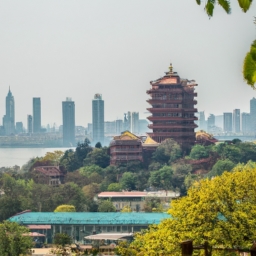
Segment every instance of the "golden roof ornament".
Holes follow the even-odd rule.
[[[173,68],[172,63],[170,63],[169,70],[170,73],[173,73]]]

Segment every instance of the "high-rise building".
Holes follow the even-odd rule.
[[[207,122],[205,118],[205,114],[204,111],[200,111],[199,114],[199,121],[198,119],[199,126],[199,130],[203,130],[206,131],[207,129]]]
[[[241,115],[242,123],[241,121],[242,125],[242,131],[243,133],[247,133],[251,131],[251,125],[250,114],[248,113],[243,112]]]
[[[119,119],[115,121],[116,127],[116,134],[119,135],[123,132],[123,120],[121,119]]]
[[[149,126],[149,124],[147,120],[145,119],[140,119],[139,122],[139,133],[143,135],[144,135],[148,132],[149,132],[148,124]]]
[[[63,126],[63,145],[68,147],[71,146],[75,146],[75,105],[74,100],[73,102],[71,98],[66,98],[66,101],[63,101],[62,104],[62,108]]]
[[[150,99],[146,101],[152,106],[146,110],[153,114],[147,118],[153,123],[148,126],[153,131],[147,134],[155,141],[160,143],[168,138],[172,138],[181,145],[185,151],[195,144],[195,129],[197,126],[194,122],[198,118],[194,116],[197,110],[194,106],[197,103],[195,99],[196,95],[194,87],[197,85],[194,80],[181,79],[177,73],[178,72],[173,72],[172,64],[169,68],[169,72],[166,72],[166,75],[154,81],[150,82],[152,88],[146,92],[150,95]]]
[[[32,133],[33,129],[32,130],[33,124],[32,119],[33,121],[32,115],[28,115],[27,118],[27,133]]]
[[[252,132],[256,132],[256,98],[253,97],[250,101],[250,112],[251,124],[251,128]]]
[[[232,113],[223,113],[223,128],[224,132],[232,132]]]
[[[233,112],[233,132],[235,133],[239,133],[240,131],[240,109],[234,109]]]
[[[135,134],[138,134],[139,132],[139,112],[132,112],[131,117],[131,132]]]
[[[215,128],[215,115],[211,114],[210,114],[207,120],[207,130],[208,132],[212,132]]]
[[[3,124],[5,135],[15,134],[15,106],[14,97],[11,92],[9,86],[9,91],[6,97],[6,113],[3,118]]]
[[[24,132],[23,125],[23,123],[21,122],[16,122],[16,132],[19,134]]]
[[[215,115],[215,126],[219,127],[219,128],[223,129],[223,115]]]
[[[33,98],[33,133],[37,133],[41,132],[41,99],[39,98]]]
[[[108,121],[104,122],[104,134],[113,135],[117,134],[116,133],[116,122],[114,121]]]
[[[92,101],[92,117],[93,135],[93,143],[95,143],[99,142],[102,144],[104,144],[104,102],[102,99],[102,95],[100,94],[96,94],[95,93],[94,98]]]

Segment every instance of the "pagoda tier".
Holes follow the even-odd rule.
[[[193,80],[181,79],[177,73],[172,71],[172,65],[166,75],[159,79],[151,82],[152,88],[147,91],[147,94],[151,97],[146,101],[152,106],[147,109],[152,115],[147,118],[152,123],[148,126],[153,131],[147,134],[157,142],[160,143],[168,138],[172,138],[180,144],[184,150],[186,150],[195,144],[195,133],[194,129],[198,126],[193,122],[198,119],[195,115],[198,110],[194,107],[198,102],[194,99],[197,95],[194,88],[197,84]]]

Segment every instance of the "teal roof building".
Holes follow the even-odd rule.
[[[57,212],[58,213],[50,212],[34,212],[26,211],[11,217],[9,220],[29,227],[33,227],[32,231],[45,234],[48,242],[52,242],[53,237],[57,233],[67,233],[72,237],[74,241],[84,243],[84,237],[90,235],[102,233],[123,233],[127,232],[132,233],[148,228],[149,225],[154,224],[159,224],[163,219],[170,218],[170,215],[166,213],[149,213],[133,212],[129,213],[113,212]],[[43,230],[44,226],[49,228]],[[35,228],[40,227],[41,231]]]

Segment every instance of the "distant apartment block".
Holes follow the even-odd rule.
[[[93,143],[101,142],[101,144],[104,144],[104,102],[102,99],[102,95],[100,94],[96,94],[95,93],[94,98],[92,101],[92,125],[93,131],[92,135],[93,139]]]
[[[215,115],[215,126],[219,127],[219,128],[223,129],[223,115]]]
[[[202,130],[207,131],[207,122],[205,118],[205,114],[204,111],[200,111],[202,112],[199,112],[199,121],[198,119],[199,130]]]
[[[37,133],[41,132],[41,99],[39,98],[33,98],[33,133]]]
[[[210,115],[207,120],[207,131],[210,132],[214,130],[215,126],[215,115],[211,114]]]
[[[251,121],[250,114],[248,113],[243,112],[241,115],[242,119],[241,117],[242,121],[242,132],[245,133],[251,132]]]
[[[116,122],[114,121],[107,121],[105,122],[104,123],[104,133],[107,135],[116,135]]]
[[[116,135],[120,135],[124,130],[123,129],[123,120],[121,119],[119,119],[115,121]]]
[[[233,125],[232,124],[232,113],[223,113],[223,126],[224,132],[232,132]]]
[[[32,133],[33,131],[33,126],[32,119],[33,121],[32,115],[28,115],[27,118],[27,133]]]
[[[240,131],[240,109],[234,109],[233,112],[233,132],[235,133],[239,133]]]
[[[66,101],[63,101],[62,103],[63,131],[63,145],[68,147],[71,146],[75,146],[75,105],[74,100],[73,102],[71,98],[66,98]]]

